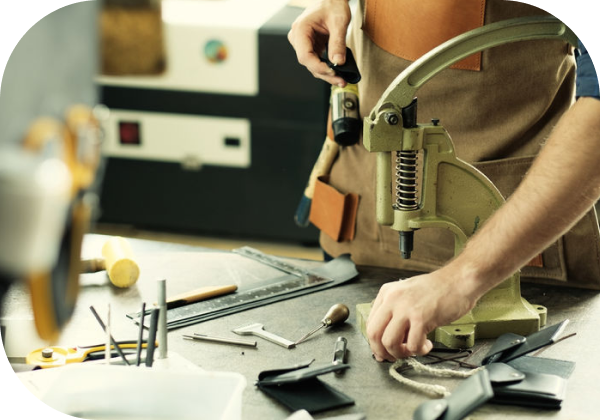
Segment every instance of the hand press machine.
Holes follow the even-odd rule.
[[[452,140],[446,130],[435,120],[428,124],[417,124],[417,106],[416,91],[442,70],[470,55],[486,49],[513,42],[540,39],[558,39],[577,45],[577,39],[572,31],[560,21],[551,17],[531,17],[512,19],[491,24],[462,34],[433,49],[411,65],[391,83],[371,112],[364,120],[364,145],[369,152],[377,153],[376,215],[379,224],[389,226],[400,233],[399,245],[402,258],[410,258],[413,244],[413,232],[418,229],[430,228],[449,229],[455,236],[455,255],[460,253],[467,241],[504,201],[503,196],[487,177],[471,165],[456,157]],[[546,323],[546,308],[530,304],[520,295],[520,273],[517,272],[483,296],[472,311],[450,325],[439,327],[431,333],[429,338],[452,348],[472,347],[476,338],[494,338],[508,332],[526,335],[539,329]],[[363,314],[371,307],[360,305],[356,313]],[[364,333],[366,316],[359,320]],[[395,179],[391,179],[394,165]],[[392,184],[396,192],[393,199]]]

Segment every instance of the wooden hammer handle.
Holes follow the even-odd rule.
[[[102,258],[97,258],[95,259],[82,260],[81,263],[80,273],[93,273],[104,270],[106,269],[105,260]]]

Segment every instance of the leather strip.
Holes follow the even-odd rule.
[[[384,50],[398,57],[408,60],[413,61],[444,42],[467,31],[480,27],[484,24],[485,12],[485,0],[418,0],[366,0],[365,15],[363,26],[364,31],[374,43]],[[466,58],[455,64],[450,68],[481,71],[481,52]]]
[[[544,268],[543,255],[541,254],[539,254],[531,260],[527,265],[527,266],[540,268]]]
[[[462,382],[454,391],[450,396],[444,399],[430,400],[420,405],[413,414],[413,420],[457,420],[464,419],[466,416],[491,399],[494,395],[487,370],[482,370]]]

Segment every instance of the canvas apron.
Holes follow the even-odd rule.
[[[572,47],[561,41],[537,40],[504,45],[477,54],[440,73],[417,92],[419,100],[418,122],[426,122],[437,117],[453,139],[458,157],[473,164],[490,178],[506,198],[515,190],[561,115],[573,104],[575,67]],[[385,89],[412,61],[439,44],[463,32],[485,24],[515,17],[548,14],[539,9],[519,2],[498,0],[361,0],[353,20],[349,42],[364,79],[359,84],[360,107],[362,118],[370,112]],[[387,227],[378,225],[375,218],[375,155],[368,152],[361,142],[354,146],[342,148],[330,174],[327,187],[340,196],[358,196],[358,207],[355,212],[331,208],[326,200],[313,201],[314,210],[341,211],[340,217],[353,217],[345,222],[355,225],[352,240],[333,238],[322,232],[320,238],[323,249],[333,257],[349,252],[357,265],[390,267],[425,272],[437,269],[453,256],[454,237],[448,230],[422,229],[415,232],[414,249],[411,259],[401,260],[398,248],[398,233]],[[600,289],[600,256],[597,214],[592,210],[564,236],[546,250],[530,265],[522,268],[522,280],[589,288]],[[320,191],[326,186],[321,184],[316,187]]]

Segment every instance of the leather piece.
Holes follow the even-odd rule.
[[[336,75],[344,79],[347,83],[354,84],[358,83],[361,79],[361,75],[356,63],[354,56],[350,48],[346,47],[346,60],[344,64],[340,65],[331,62],[328,57],[329,57],[328,47],[327,46],[321,57],[321,61],[325,62],[329,67],[333,69]]]
[[[314,362],[314,358],[313,360],[298,363],[298,364],[287,367],[270,370],[260,372],[258,376],[258,382],[260,382],[268,377],[272,377],[287,373],[293,371],[303,369],[310,366]]]
[[[413,420],[460,420],[491,399],[494,395],[487,370],[482,370],[461,383],[450,396],[442,400],[430,400],[419,406],[415,411],[413,415]]]
[[[299,382],[309,380],[323,374],[332,372],[336,372],[350,368],[349,364],[343,364],[331,364],[316,366],[308,366],[283,372],[273,375],[265,375],[264,372],[259,376],[258,384],[262,386],[273,385],[281,385]]]
[[[438,420],[447,410],[449,405],[447,399],[435,399],[424,403],[419,406],[413,415],[413,420]]]
[[[516,383],[505,385],[493,385],[494,396],[491,402],[495,403],[554,409],[560,408],[566,392],[566,379],[554,375],[535,373],[525,373],[525,379]]]
[[[414,61],[437,46],[454,37],[470,30],[480,27],[484,24],[485,12],[485,0],[445,0],[441,2],[437,0],[419,0],[418,5],[412,0],[366,0],[366,9],[363,29],[374,43],[384,50],[396,56],[407,60]],[[451,68],[481,71],[481,53],[476,53],[454,64]]]
[[[487,354],[482,361],[482,365],[487,365],[499,361],[499,360],[504,352],[511,349],[521,345],[526,342],[526,338],[520,335],[512,333],[506,333],[499,336],[494,342]]]
[[[544,261],[542,253],[537,255],[526,265],[532,267],[543,268],[544,266]]]
[[[277,400],[293,411],[304,409],[310,414],[354,404],[353,399],[329,385],[319,380],[317,376],[323,374],[348,368],[348,365],[333,365],[310,367],[312,361],[293,366],[265,371],[259,373],[259,379],[256,384],[259,389],[268,395]]]
[[[268,386],[258,385],[259,389],[268,395],[280,402],[292,411],[304,409],[311,414],[345,406],[354,404],[354,400],[325,383],[316,378],[310,380],[278,386]]]
[[[518,358],[526,354],[551,344],[555,342],[558,337],[562,332],[568,321],[568,319],[557,324],[545,328],[527,336],[525,341],[519,344],[515,342],[515,345],[500,352],[493,352],[495,346],[493,346],[483,360],[482,364],[488,364],[494,362],[507,362]],[[503,343],[512,339],[515,334],[502,334],[496,341]],[[501,348],[500,344],[497,348]],[[507,338],[506,336],[511,335]]]
[[[486,370],[488,371],[490,380],[493,386],[498,385],[505,385],[520,382],[525,379],[525,373],[522,372],[506,364],[502,363],[492,363],[486,366]]]
[[[356,218],[359,200],[359,195],[352,193],[342,194],[332,186],[328,184],[329,176],[321,176],[317,180],[313,197],[309,219],[313,224],[335,241],[340,242],[353,240],[355,234]]]
[[[525,373],[540,373],[557,375],[565,379],[568,379],[574,371],[576,365],[575,362],[563,360],[530,356],[522,356],[505,364]]]

